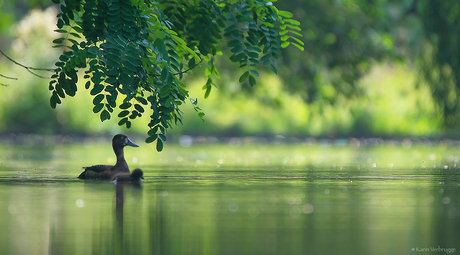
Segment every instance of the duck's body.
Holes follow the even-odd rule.
[[[112,182],[117,183],[129,183],[136,184],[140,185],[142,181],[140,180],[143,179],[143,171],[140,169],[134,169],[132,173],[128,173],[122,172],[124,173],[118,173],[112,176]]]
[[[77,177],[80,179],[89,179],[110,180],[118,173],[130,173],[128,165],[124,157],[124,153],[123,149],[125,146],[140,147],[131,141],[127,136],[122,134],[118,134],[113,137],[112,142],[112,146],[115,154],[117,158],[117,162],[114,166],[108,165],[95,165],[88,167],[83,167],[84,171]]]

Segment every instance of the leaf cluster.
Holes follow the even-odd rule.
[[[93,97],[93,112],[100,115],[101,122],[110,119],[117,107],[121,110],[117,116],[119,120],[118,124],[130,128],[132,121],[144,114],[149,114],[150,119],[147,143],[156,141],[158,151],[162,150],[167,130],[182,120],[181,105],[188,101],[193,105],[199,116],[203,119],[204,114],[197,105],[197,100],[190,97],[185,85],[181,81],[183,74],[193,69],[205,59],[207,64],[206,73],[208,79],[203,88],[208,97],[214,84],[213,78],[220,78],[214,62],[216,55],[221,54],[220,46],[224,40],[232,53],[230,60],[247,69],[240,77],[240,83],[248,79],[251,86],[256,84],[255,77],[260,76],[255,67],[261,63],[270,67],[276,73],[276,59],[280,58],[282,47],[292,44],[302,50],[302,43],[297,32],[299,23],[291,19],[292,13],[277,10],[271,2],[257,0],[235,1],[188,1],[106,0],[52,0],[60,5],[61,11],[58,15],[57,30],[62,36],[54,41],[54,47],[64,47],[64,51],[56,64],[55,73],[49,87],[52,94],[50,100],[51,107],[55,108],[66,95],[72,97],[77,93],[78,69],[84,69],[85,87]]]

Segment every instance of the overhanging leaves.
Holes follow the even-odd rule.
[[[247,67],[238,81],[244,82],[248,80],[251,86],[256,84],[255,77],[260,77],[255,67],[261,63],[270,67],[276,73],[276,59],[280,58],[281,48],[288,43],[302,49],[303,43],[296,36],[300,36],[297,21],[293,20],[291,13],[279,10],[272,4],[262,0],[226,1],[155,1],[139,0],[132,1],[116,0],[52,0],[60,5],[56,32],[62,35],[53,41],[56,47],[66,47],[56,64],[56,69],[49,86],[52,92],[50,103],[54,109],[66,95],[72,96],[76,95],[79,69],[85,70],[85,87],[93,97],[93,112],[99,114],[102,122],[110,118],[116,107],[120,108],[118,124],[130,128],[131,121],[145,114],[149,114],[150,118],[147,142],[156,142],[158,152],[162,150],[167,130],[178,122],[182,123],[182,113],[179,107],[187,98],[191,102],[199,117],[203,119],[204,114],[197,105],[197,101],[189,97],[186,87],[180,80],[184,74],[190,71],[205,59],[208,64],[205,73],[208,78],[203,88],[207,98],[215,85],[212,78],[219,78],[219,73],[215,65],[214,57],[221,52],[220,48],[224,40],[232,55],[229,60],[239,63],[241,67]]]

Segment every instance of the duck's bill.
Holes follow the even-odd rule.
[[[138,147],[140,146],[134,143],[128,138],[125,145],[127,146]]]

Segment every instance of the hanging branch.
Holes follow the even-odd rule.
[[[48,77],[40,75],[32,71],[32,70],[41,71],[53,71],[54,73],[54,69],[42,68],[38,68],[26,66],[22,64],[17,62],[7,55],[0,49],[0,53],[4,56],[9,60],[15,64],[24,68],[29,72],[34,75],[40,78],[44,78],[49,79],[52,77]],[[5,76],[0,74],[0,76],[4,77],[4,78],[17,80],[17,78]],[[4,85],[3,83],[2,85]]]

